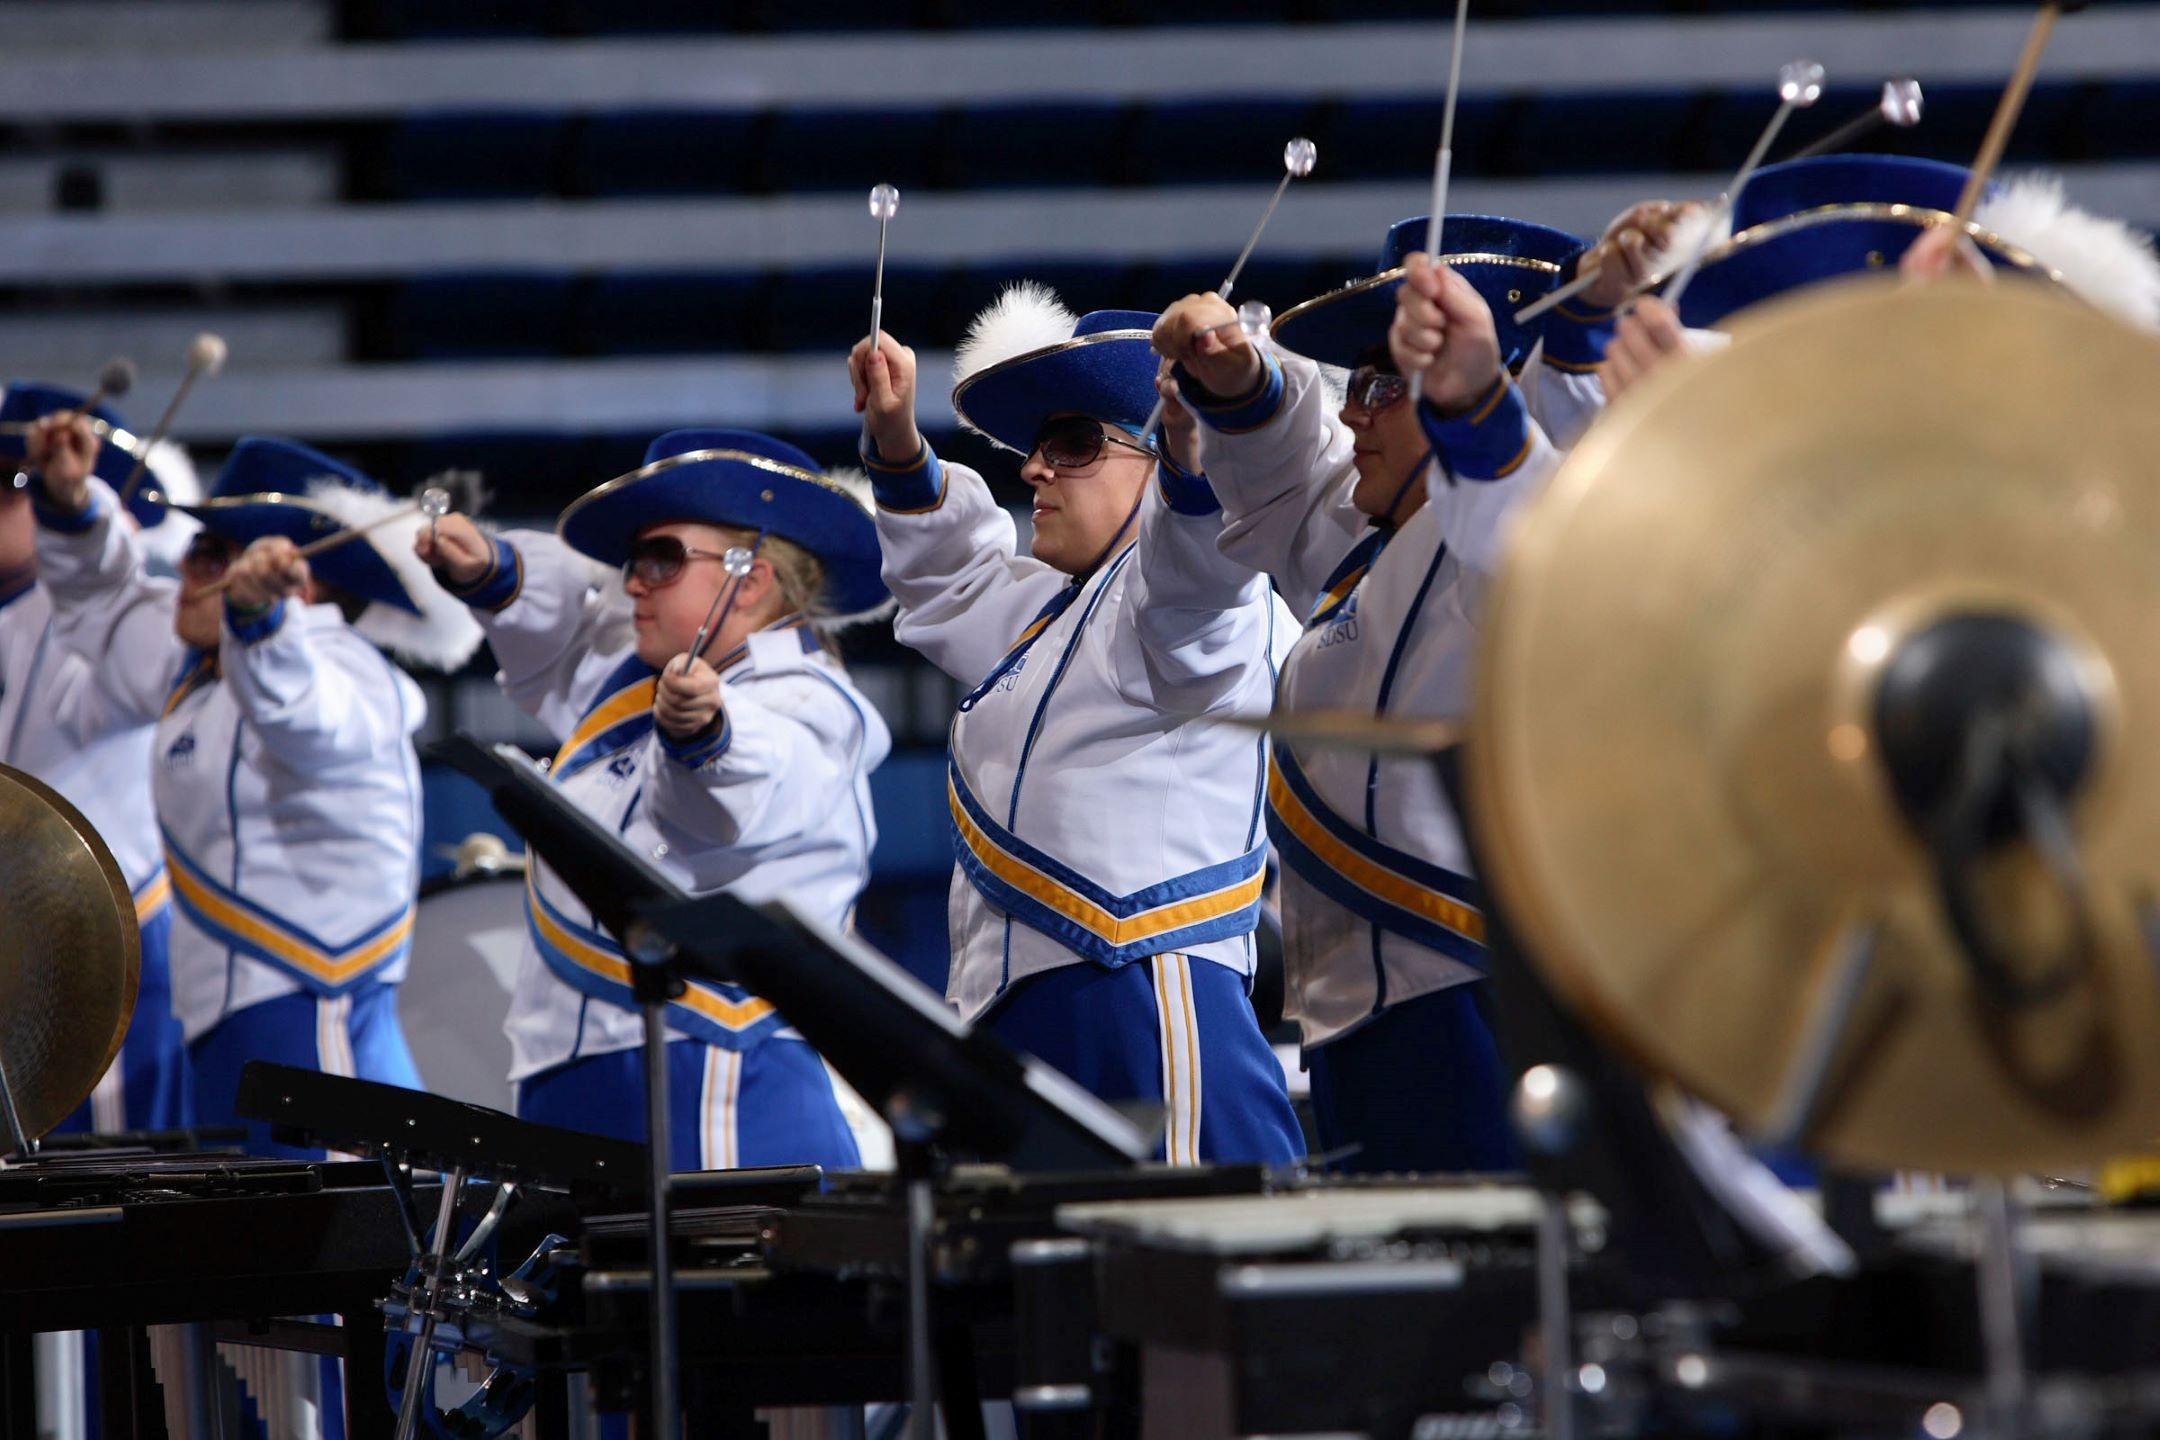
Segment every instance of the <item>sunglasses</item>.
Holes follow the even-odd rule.
[[[1348,403],[1369,413],[1379,413],[1400,403],[1409,395],[1409,382],[1405,377],[1374,365],[1361,365],[1353,371],[1349,378],[1346,394]]]
[[[1080,470],[1093,465],[1101,458],[1107,444],[1118,444],[1152,457],[1154,453],[1149,447],[1119,434],[1113,434],[1107,426],[1091,418],[1076,416],[1051,420],[1040,431],[1031,453],[1040,454],[1045,463],[1059,470]]]
[[[678,538],[670,536],[650,536],[633,541],[623,568],[625,582],[634,578],[650,589],[664,588],[678,582],[690,560],[724,560],[724,553],[691,549]]]
[[[221,538],[207,534],[199,534],[191,540],[180,561],[179,568],[182,578],[199,585],[215,582],[225,575],[233,557],[235,547]]]

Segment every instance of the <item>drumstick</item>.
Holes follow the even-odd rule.
[[[1821,97],[1824,79],[1823,66],[1803,59],[1784,66],[1779,75],[1780,105],[1726,192],[1720,198],[1711,222],[1663,298],[1677,310],[1681,299],[1699,269],[1726,217],[1730,215],[1745,187],[1795,110],[1813,106]]]
[[[293,559],[306,559],[363,537],[394,522],[418,513],[435,520],[450,510],[451,498],[447,490],[430,486],[416,502],[399,506],[362,526],[344,529],[301,546],[295,551]],[[203,594],[219,594],[229,589],[233,577],[229,575],[204,589]]]
[[[219,336],[209,331],[197,335],[187,349],[185,370],[177,388],[149,438],[139,445],[132,465],[119,492],[119,498],[123,507],[131,499],[145,471],[151,450],[165,438],[181,404],[198,376],[218,374],[228,356],[226,342]]]
[[[120,397],[128,393],[135,379],[136,370],[132,361],[124,357],[115,357],[107,362],[100,372],[96,388],[80,405],[65,413],[67,424],[87,415],[107,399]]]
[[[1837,152],[1885,124],[1908,129],[1921,121],[1925,100],[1919,81],[1904,77],[1886,83],[1878,103],[1822,139],[1794,153],[1786,163]],[[1602,266],[1582,272],[1577,278],[1515,312],[1515,323],[1524,325],[1591,288],[1602,277]]]
[[[869,213],[878,222],[878,242],[870,333],[871,347],[876,348],[881,329],[883,296],[882,292],[888,224],[897,212],[900,197],[897,188],[881,182],[871,190],[868,200]]]
[[[2049,0],[2041,5],[2017,67],[2005,89],[1961,197],[1955,216],[1956,229],[1962,230],[1970,222],[1986,186],[2005,153],[2009,139],[2022,112],[2056,22],[2063,13],[2084,9],[2084,0]]]
[[[1885,125],[1901,128],[1911,128],[1920,122],[1924,109],[1924,95],[1919,81],[1908,77],[1887,81],[1878,102],[1822,138],[1797,151],[1783,163],[1814,158],[1839,151]]]
[[[715,596],[706,616],[694,638],[693,646],[685,655],[680,674],[687,674],[692,664],[702,658],[703,652],[731,610],[742,580],[750,574],[754,564],[755,550],[740,546],[730,546],[722,555],[723,568],[728,578],[727,582]],[[763,534],[757,540],[758,549],[762,547]]]
[[[1444,231],[1444,220],[1451,180],[1454,135],[1458,106],[1469,0],[1458,0],[1453,30],[1449,80],[1444,104],[1442,137],[1436,154],[1433,195],[1428,221],[1425,250],[1429,264],[1437,262]]]
[[[1222,300],[1228,300],[1245,265],[1291,181],[1309,175],[1317,162],[1317,147],[1311,140],[1300,137],[1287,142],[1284,152],[1284,174],[1248,239],[1216,293]],[[1167,399],[1159,398],[1139,431],[1140,440],[1145,443],[1162,419]],[[1249,307],[1240,311],[1240,325],[1246,324]],[[1248,327],[1247,334],[1255,333]]]

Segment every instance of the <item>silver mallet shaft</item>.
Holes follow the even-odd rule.
[[[1451,182],[1454,134],[1458,109],[1469,0],[1458,0],[1454,23],[1448,88],[1444,105],[1442,137],[1436,156],[1433,195],[1426,236],[1426,252],[1430,263],[1437,263],[1444,232],[1444,221]]]
[[[1247,262],[1292,180],[1310,174],[1317,157],[1316,148],[1310,140],[1300,137],[1289,141],[1284,150],[1284,173],[1249,237],[1216,293],[1222,300],[1228,300]],[[1161,421],[1167,401],[1159,396],[1138,434],[1143,445]]]
[[[432,521],[448,511],[448,496],[438,491],[429,491],[420,499],[398,507],[361,526],[342,530],[298,547],[293,558],[305,559],[354,541],[388,525],[417,513],[427,515]],[[229,575],[206,589],[205,593],[223,593],[232,583]]]
[[[1514,319],[1517,324],[1524,324],[1561,305],[1592,287],[1602,276],[1602,268],[1595,268],[1578,275],[1576,279],[1562,286],[1515,312]]]
[[[1822,68],[1806,61],[1786,67],[1780,78],[1780,104],[1725,193],[1719,199],[1710,224],[1666,292],[1664,300],[1676,309],[1748,181],[1760,166],[1795,110],[1812,105],[1821,96]]]

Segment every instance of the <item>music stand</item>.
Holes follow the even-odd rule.
[[[631,986],[643,1023],[643,1064],[646,1092],[648,1195],[652,1282],[649,1322],[655,1428],[662,1436],[679,1434],[674,1280],[669,1247],[670,1110],[666,1044],[666,1005],[684,992],[680,978],[665,965],[643,963],[640,914],[652,905],[689,898],[684,891],[609,830],[568,800],[544,770],[519,748],[505,744],[488,748],[462,732],[427,748],[429,758],[442,760],[477,782],[488,794],[498,813],[585,905],[599,927],[614,936],[632,958]]]
[[[1152,1154],[1152,1138],[1063,1075],[962,1022],[937,995],[873,948],[770,901],[756,907],[725,893],[692,898],[569,800],[524,753],[509,745],[489,749],[462,735],[429,751],[483,785],[503,817],[624,946],[646,1027],[648,1118],[652,1145],[655,1413],[662,1434],[676,1433],[672,1277],[665,1239],[666,1148],[665,1004],[691,979],[744,985],[772,1004],[894,1128],[910,1226],[909,1387],[916,1434],[933,1432],[935,1384],[929,1320],[929,1253],[938,1165],[956,1151],[1002,1160],[1021,1168],[1098,1169],[1136,1165]]]

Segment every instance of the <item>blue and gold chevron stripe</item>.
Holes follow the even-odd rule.
[[[949,768],[949,804],[959,864],[977,890],[999,911],[1101,964],[1116,967],[1154,955],[1250,933],[1256,925],[1264,881],[1265,846],[1258,846],[1237,859],[1182,875],[1128,895],[1114,895],[997,825],[974,798],[956,768]]]
[[[1344,821],[1322,801],[1286,746],[1276,745],[1271,753],[1266,828],[1284,863],[1314,887],[1369,923],[1482,969],[1486,953],[1481,889],[1476,881],[1389,846]]]
[[[215,941],[287,973],[314,994],[334,996],[350,990],[399,958],[409,946],[416,910],[411,900],[342,944],[334,944],[252,902],[212,879],[180,850],[168,830],[163,837],[171,887],[181,913]]]
[[[541,895],[532,874],[527,874],[526,901],[527,927],[536,949],[553,974],[586,996],[634,1011],[638,1003],[631,985],[631,962],[609,936],[573,920]],[[669,1002],[669,1023],[691,1037],[730,1050],[748,1050],[782,1029],[785,1024],[772,1005],[735,986],[715,986],[692,982],[683,995]]]

